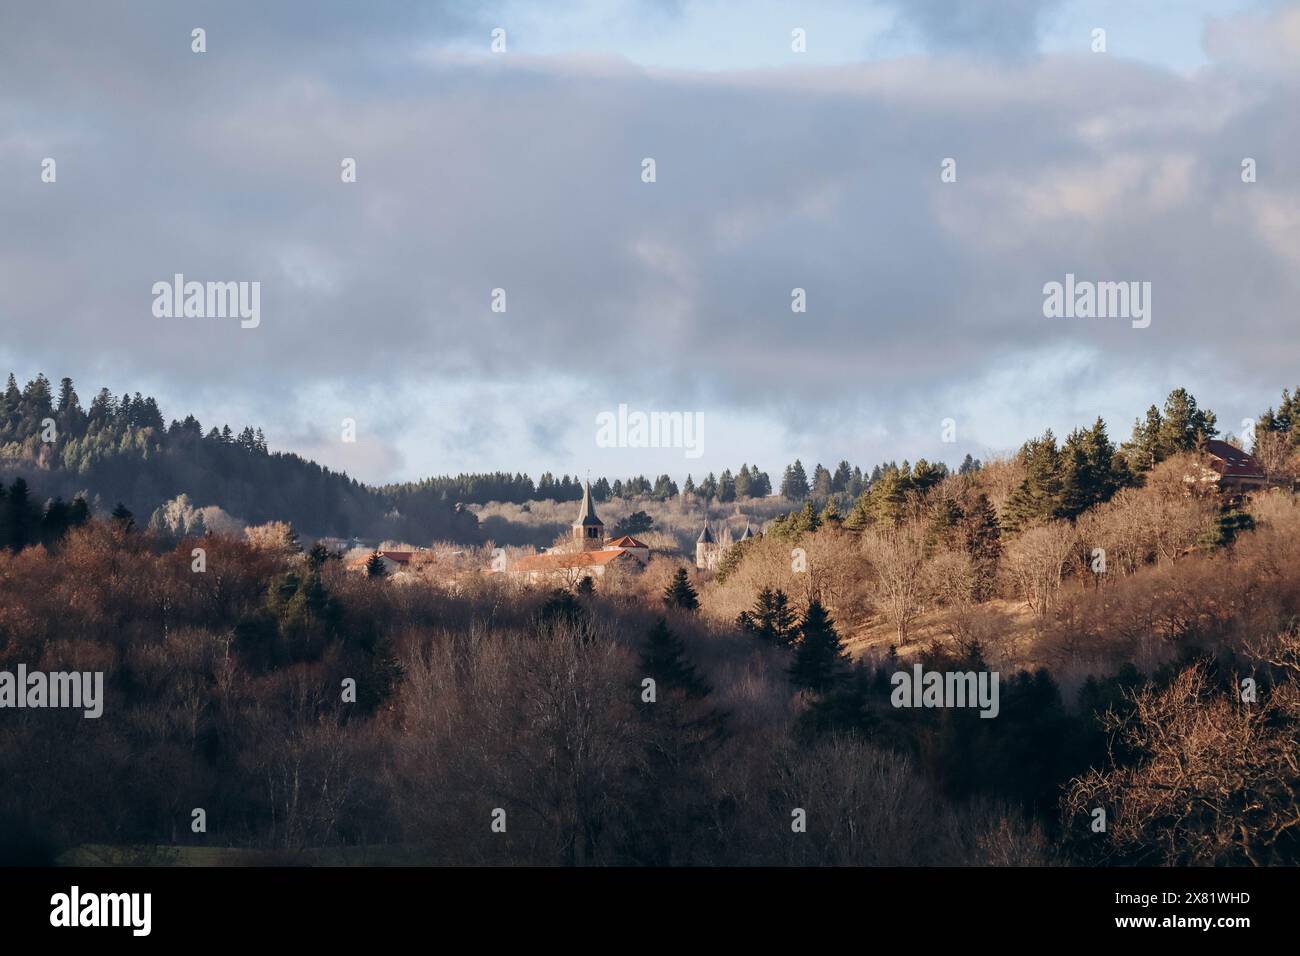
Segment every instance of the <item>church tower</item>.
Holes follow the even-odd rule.
[[[713,570],[716,566],[721,554],[720,544],[714,536],[707,521],[696,543],[696,562],[698,569]]]
[[[584,484],[584,492],[579,514],[572,526],[573,537],[579,545],[581,551],[594,551],[603,549],[605,541],[603,522],[597,516],[594,510],[589,481]]]

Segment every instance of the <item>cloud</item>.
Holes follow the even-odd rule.
[[[1003,55],[1017,57],[1032,53],[1036,50],[1043,21],[1047,15],[1061,6],[1061,0],[975,0],[965,3],[954,3],[949,0],[886,0],[886,5],[894,8],[903,26],[917,33],[932,51]]]
[[[1298,186],[1285,172],[1300,147],[1294,72],[1238,65],[1247,22],[1210,31],[1222,58],[1189,77],[1109,56],[987,60],[930,56],[843,66],[702,72],[643,68],[617,58],[471,54],[445,45],[484,30],[449,6],[410,20],[394,6],[373,19],[340,2],[302,19],[235,3],[182,14],[163,4],[114,9],[53,3],[0,39],[0,127],[21,131],[0,139],[0,219],[0,320],[6,350],[31,373],[103,375],[116,391],[155,381],[166,412],[240,416],[327,462],[375,480],[465,469],[604,471],[590,434],[596,412],[619,405],[701,411],[711,423],[703,470],[737,466],[743,456],[776,470],[792,455],[868,463],[877,457],[959,458],[964,449],[938,445],[938,420],[953,416],[986,447],[1013,446],[1025,437],[1017,406],[1061,430],[1102,413],[1123,433],[1137,381],[1151,402],[1179,383],[1232,420],[1263,407],[1294,373]],[[1043,319],[1042,284],[1065,276],[1153,282],[1152,328],[1133,331],[1124,321]],[[179,271],[192,279],[261,281],[262,326],[242,331],[237,321],[153,318],[150,285]],[[685,473],[680,454],[617,455],[617,467]],[[350,413],[373,429],[374,446],[336,447],[338,417]],[[1084,386],[1054,390],[1051,368],[1085,355]],[[982,43],[1023,50],[1012,24],[992,23]],[[189,53],[189,24],[209,23],[209,54]],[[58,184],[39,182],[41,157],[58,157]],[[1258,160],[1259,182],[1241,182],[1241,157]],[[342,158],[357,159],[358,183],[340,182]],[[944,157],[957,159],[957,183],[939,181]],[[791,313],[792,288],[807,290],[808,312]],[[641,182],[644,157],[657,160],[657,182]],[[507,291],[507,312],[490,311],[494,288]]]

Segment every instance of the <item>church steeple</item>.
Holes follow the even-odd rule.
[[[579,542],[582,551],[600,550],[604,545],[603,521],[595,514],[589,479],[584,485],[584,492],[579,513],[572,526],[574,538]]]

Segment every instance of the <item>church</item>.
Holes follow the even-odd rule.
[[[508,570],[509,574],[528,583],[543,583],[564,586],[575,586],[583,577],[602,578],[608,568],[640,569],[650,560],[649,546],[630,535],[624,535],[606,543],[604,523],[596,514],[589,481],[585,485],[579,512],[571,527],[571,549],[528,556],[516,561]]]

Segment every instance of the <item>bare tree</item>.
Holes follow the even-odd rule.
[[[1044,616],[1051,608],[1054,596],[1061,586],[1065,567],[1076,542],[1074,527],[1065,521],[1052,521],[1031,528],[1016,537],[1005,549],[1003,563],[1022,598],[1030,609]]]
[[[926,564],[924,534],[918,522],[907,522],[895,528],[873,528],[862,536],[861,549],[872,571],[877,607],[895,627],[899,645],[906,644],[912,624],[924,609],[926,579],[923,572]]]
[[[1245,703],[1214,685],[1204,664],[1185,669],[1166,690],[1143,689],[1128,696],[1129,707],[1106,714],[1105,726],[1112,736],[1112,752],[1122,748],[1130,756],[1106,770],[1094,770],[1073,781],[1062,803],[1068,827],[1075,840],[1105,859],[1168,865],[1261,865],[1295,861],[1300,833],[1300,732],[1300,694],[1294,682],[1281,685],[1259,703]],[[1107,813],[1105,838],[1091,839],[1090,823],[1099,808]]]

